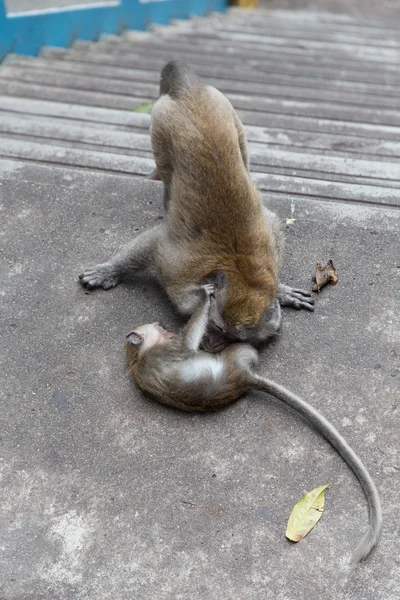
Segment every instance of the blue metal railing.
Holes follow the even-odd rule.
[[[86,40],[96,40],[101,33],[115,34],[127,29],[144,30],[149,23],[165,24],[172,18],[187,18],[194,15],[200,16],[212,11],[226,11],[228,0],[130,0],[110,1],[99,4],[89,4],[62,9],[55,9],[7,14],[4,0],[0,0],[0,61],[10,52],[35,56],[43,45],[67,47],[77,39]]]

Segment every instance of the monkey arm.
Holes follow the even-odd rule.
[[[146,269],[152,266],[156,248],[165,235],[165,230],[164,223],[152,228],[152,229],[145,231],[124,247],[113,257],[109,261],[87,268],[79,277],[81,284],[89,288],[100,287],[104,289],[109,289],[114,287],[125,277]]]
[[[209,318],[211,302],[211,298],[214,291],[214,286],[211,284],[206,284],[199,287],[203,291],[205,296],[204,300],[201,300],[197,308],[185,327],[182,333],[182,343],[185,349],[193,351],[197,351],[203,338],[207,328]]]

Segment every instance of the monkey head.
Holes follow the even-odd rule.
[[[125,345],[131,359],[135,357],[139,358],[149,349],[156,345],[166,344],[177,338],[177,334],[168,331],[161,327],[159,323],[155,322],[156,323],[142,325],[137,327],[126,336]]]
[[[211,300],[210,316],[207,331],[202,341],[202,346],[206,351],[215,353],[222,351],[229,343],[244,342],[256,346],[264,342],[277,333],[281,325],[282,318],[280,305],[278,300],[274,295],[269,298],[263,298],[263,302],[266,301],[268,308],[262,310],[260,315],[253,321],[245,322],[231,321],[226,318],[226,313],[228,281],[225,275],[219,273],[214,277],[215,285],[215,295]],[[241,297],[239,292],[234,301],[242,307],[248,300],[250,295]],[[261,295],[263,290],[255,292]],[[254,294],[250,301],[254,299]]]

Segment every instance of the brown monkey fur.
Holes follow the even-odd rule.
[[[181,314],[192,315],[198,301],[198,285],[208,282],[219,283],[206,337],[209,349],[214,351],[235,340],[260,343],[276,333],[281,323],[280,305],[313,310],[311,294],[284,285],[277,281],[283,242],[282,228],[278,218],[263,206],[261,196],[250,179],[248,150],[243,127],[229,100],[213,87],[205,85],[184,63],[172,61],[161,72],[160,97],[154,105],[152,114],[151,137],[156,169],[150,176],[154,179],[161,179],[164,185],[165,222],[142,233],[108,262],[86,269],[79,279],[84,286],[108,289],[117,285],[119,281],[140,271],[152,268]]]

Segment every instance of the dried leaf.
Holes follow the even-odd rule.
[[[237,6],[243,8],[256,8],[259,4],[258,0],[232,0],[232,4],[233,6]]]
[[[324,490],[332,484],[327,484],[316,488],[306,494],[301,500],[296,503],[291,512],[286,529],[286,537],[293,542],[298,542],[310,532],[322,516],[324,508]]]
[[[153,109],[154,102],[147,102],[149,103],[144,103],[133,109],[133,112],[144,113],[150,114],[152,111],[152,107]]]
[[[296,222],[297,219],[295,218],[289,218],[291,219],[286,219],[286,225],[288,226]]]
[[[312,289],[316,292],[319,292],[325,285],[330,284],[335,285],[338,280],[338,276],[337,271],[333,264],[333,260],[330,260],[326,263],[317,263],[316,268],[316,274],[314,278],[315,283]]]

